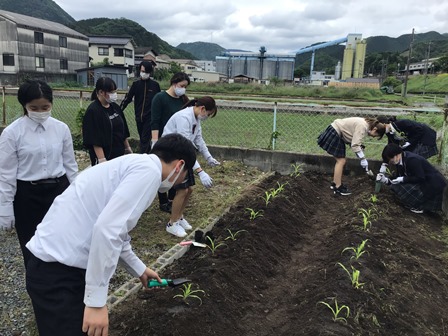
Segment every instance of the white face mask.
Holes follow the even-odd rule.
[[[38,123],[42,123],[46,121],[51,115],[51,110],[43,112],[41,112],[31,111],[27,110],[29,118]]]
[[[109,103],[113,103],[117,101],[118,95],[115,91],[114,93],[108,93],[109,98],[106,98],[106,101]]]
[[[186,89],[184,88],[175,87],[174,90],[174,91],[176,95],[176,96],[181,97],[179,96],[185,95],[186,91]]]
[[[150,74],[149,73],[141,72],[140,75],[143,80],[146,80],[150,78]]]
[[[183,164],[179,171],[179,172],[172,182],[168,180],[174,175],[175,171],[176,168],[173,169],[167,177],[166,179],[162,181],[160,186],[157,192],[164,193],[171,189],[176,181],[179,177],[183,170],[184,166],[184,164]]]
[[[205,121],[208,117],[208,115],[198,115],[198,120],[203,121]]]

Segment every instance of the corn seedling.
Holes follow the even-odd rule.
[[[342,263],[338,263],[347,273],[348,274],[351,281],[353,287],[357,289],[362,288],[365,283],[363,283],[359,282],[360,272],[360,271],[351,266],[352,270],[352,272],[348,271],[348,270]]]
[[[358,214],[359,214],[362,216],[363,220],[363,225],[364,231],[367,231],[368,229],[372,224],[372,220],[377,218],[377,216],[374,210],[370,209],[367,210],[362,208],[358,210]]]
[[[348,318],[350,314],[350,309],[348,306],[344,305],[339,306],[336,298],[334,298],[334,307],[329,304],[329,303],[322,301],[317,302],[326,306],[326,307],[330,309],[333,315],[333,318],[332,318],[334,322],[341,321],[347,323],[346,317],[347,318]],[[345,311],[345,317],[339,315],[342,315],[343,311]]]
[[[226,246],[226,244],[224,243],[220,243],[216,244],[215,240],[207,236],[206,238],[210,241],[210,245],[207,245],[207,246],[211,251],[213,256],[215,253],[215,252],[219,247]]]
[[[365,253],[369,253],[364,249],[365,247],[365,245],[368,240],[367,238],[366,240],[364,240],[356,247],[347,247],[342,250],[341,254],[345,252],[346,251],[351,251],[353,252],[353,256],[350,258],[353,259],[357,260]]]
[[[229,236],[225,238],[225,240],[232,239],[230,240],[235,241],[236,239],[236,237],[239,233],[247,231],[246,232],[248,231],[246,230],[239,230],[235,232],[233,232],[229,229],[226,230],[229,232]]]
[[[376,194],[372,194],[369,199],[369,200],[374,204],[378,202],[378,198]]]
[[[262,211],[263,213],[263,210],[255,211],[254,209],[250,208],[246,208],[247,212],[248,210],[250,214],[250,220],[253,220],[257,218],[258,217],[259,217],[263,216]]]
[[[180,297],[188,306],[188,300],[192,298],[200,301],[200,305],[202,305],[202,300],[197,293],[205,293],[205,291],[200,289],[194,290],[191,288],[192,284],[191,283],[187,284],[184,284],[182,289],[181,287],[182,294],[178,294],[172,297],[175,298]]]
[[[302,165],[303,164],[297,164],[293,163],[292,165],[291,163],[291,166],[293,170],[290,174],[291,177],[299,177],[301,174],[301,170],[300,172]]]
[[[265,190],[265,195],[266,196],[262,197],[265,202],[266,206],[270,203],[272,196],[272,194],[270,192],[266,191]]]

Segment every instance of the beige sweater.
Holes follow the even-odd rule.
[[[356,153],[362,150],[361,145],[364,138],[367,134],[368,128],[368,124],[364,118],[358,117],[349,117],[351,118],[336,119],[331,125],[343,139],[345,143],[351,144],[352,151]]]

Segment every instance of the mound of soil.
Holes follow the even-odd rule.
[[[216,244],[226,243],[216,249],[214,255],[209,248],[192,248],[180,259],[161,272],[165,278],[187,278],[192,280],[192,288],[202,300],[191,297],[185,301],[172,297],[182,293],[182,287],[138,292],[113,310],[110,317],[110,332],[111,336],[126,335],[380,335],[444,335],[448,333],[447,317],[448,305],[448,262],[442,230],[442,218],[436,214],[415,214],[397,204],[391,192],[383,188],[376,201],[371,198],[374,183],[364,176],[347,178],[353,194],[349,196],[334,196],[329,188],[330,182],[327,176],[307,172],[298,177],[272,175],[258,185],[246,191],[242,199],[223,215],[212,231]],[[347,247],[356,247],[366,239],[365,253],[356,261],[351,250],[342,251]],[[283,185],[284,189],[267,206],[263,198],[266,190],[279,189]],[[331,308],[320,302],[325,302],[334,308],[336,303],[350,309],[343,308],[335,321]],[[371,212],[370,222],[364,227],[360,209]],[[261,216],[251,220],[247,208],[263,211]],[[359,271],[358,289],[354,287],[350,278],[354,271]],[[228,230],[234,233],[240,230],[235,241],[226,238],[230,235]]]

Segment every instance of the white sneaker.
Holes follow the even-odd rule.
[[[184,230],[191,230],[192,228],[192,227],[185,218],[182,218],[178,221],[180,225]]]
[[[178,237],[185,237],[187,234],[183,228],[180,224],[180,221],[176,221],[176,222],[170,224],[170,223],[167,224],[166,229],[167,232],[172,234]]]

